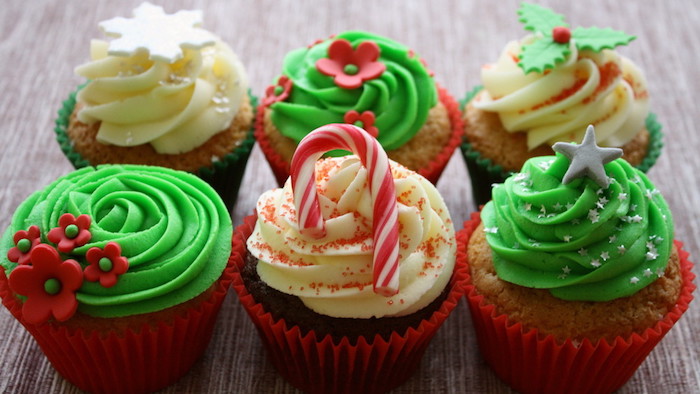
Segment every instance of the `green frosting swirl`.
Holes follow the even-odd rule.
[[[411,139],[426,122],[429,110],[438,103],[437,90],[433,79],[419,57],[403,45],[381,36],[359,31],[350,31],[338,35],[311,47],[294,50],[285,57],[282,73],[292,80],[293,84],[290,96],[285,101],[272,104],[272,121],[280,132],[298,143],[310,131],[328,123],[343,123],[345,113],[352,110],[360,112],[372,111],[376,117],[374,125],[379,131],[378,140],[386,150],[396,149]],[[385,64],[386,70],[377,78],[365,82],[358,89],[344,89],[337,86],[332,77],[323,74],[317,70],[316,63],[319,59],[328,57],[328,46],[337,39],[349,40],[353,48],[365,41],[374,41],[380,49],[379,61]]]
[[[92,247],[103,247],[110,241],[117,242],[129,263],[129,270],[119,277],[116,286],[106,288],[95,282],[84,281],[76,295],[81,313],[100,317],[114,317],[153,312],[188,301],[208,289],[217,279],[225,268],[230,253],[232,229],[229,213],[215,191],[199,178],[187,173],[159,167],[128,165],[104,165],[96,168],[87,167],[60,178],[44,189],[33,194],[19,206],[13,217],[12,222],[0,241],[0,255],[6,256],[9,249],[14,246],[12,237],[16,231],[28,229],[32,225],[39,226],[43,243],[50,244],[46,237],[50,229],[57,227],[60,216],[65,213],[90,215],[92,222],[89,229],[92,236],[89,243],[61,256],[77,260],[84,268],[87,264],[85,253]],[[16,264],[2,258],[0,262],[10,276]]]
[[[528,159],[520,173],[511,176],[493,189],[493,200],[483,208],[482,215],[487,240],[492,249],[495,269],[501,279],[526,287],[549,289],[554,296],[567,300],[606,301],[633,294],[663,275],[671,252],[673,236],[673,225],[670,211],[664,199],[644,174],[620,158],[604,166],[611,182],[605,190],[586,177],[576,179],[564,186],[561,181],[569,165],[569,160],[561,154]]]

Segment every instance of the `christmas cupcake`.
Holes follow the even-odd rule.
[[[463,292],[464,266],[455,263],[455,245],[453,225],[444,202],[433,185],[423,177],[388,159],[375,139],[354,125],[335,124],[322,127],[307,135],[298,146],[291,167],[292,175],[282,188],[264,193],[258,201],[256,214],[235,231],[234,244],[247,244],[248,253],[240,256],[233,287],[259,331],[273,365],[292,385],[309,392],[368,393],[385,392],[401,384],[414,373],[430,340],[455,306]],[[327,158],[317,162],[321,155],[331,149],[344,149],[358,155]]]
[[[462,149],[472,180],[474,194],[477,204],[484,204],[490,197],[490,184],[502,182],[510,174],[519,170],[528,158],[553,154],[550,146],[556,142],[580,142],[586,127],[591,124],[595,126],[597,140],[602,146],[619,147],[624,151],[623,159],[645,172],[655,163],[662,147],[660,126],[648,109],[647,83],[641,70],[628,59],[613,50],[616,46],[625,45],[636,38],[612,29],[588,28],[569,29],[564,17],[538,5],[523,3],[518,13],[527,30],[533,33],[520,40],[508,43],[497,62],[483,67],[481,73],[483,87],[478,87],[467,96],[464,112],[465,140]]]
[[[349,31],[291,52],[285,57],[282,72],[275,84],[267,89],[266,96],[258,110],[256,122],[256,137],[281,186],[289,175],[289,166],[297,144],[311,130],[329,123],[348,123],[360,126],[376,137],[390,158],[419,173],[432,182],[436,182],[460,140],[462,129],[461,113],[455,101],[446,90],[436,85],[431,72],[420,57],[407,47],[390,39],[361,31]]]
[[[622,386],[687,308],[695,288],[688,255],[673,238],[673,222],[666,201],[644,174],[619,157],[622,152],[616,148],[600,148],[595,145],[595,136],[591,126],[581,145],[558,143],[553,146],[558,155],[530,158],[521,171],[493,188],[493,200],[485,205],[480,215],[475,213],[458,236],[458,260],[465,259],[469,266],[467,296],[482,355],[498,376],[518,391],[529,393],[556,392],[611,392]]]
[[[248,93],[248,80],[243,66],[231,49],[215,35],[199,27],[202,20],[202,11],[182,11],[166,15],[161,7],[144,3],[134,10],[132,19],[118,17],[100,23],[100,27],[109,37],[116,37],[112,41],[92,40],[90,52],[92,60],[76,68],[76,73],[88,81],[69,96],[59,112],[55,130],[62,149],[75,168],[106,163],[156,165],[197,174],[213,186],[230,207],[234,202],[253,142],[252,127],[255,101]]]
[[[93,392],[152,392],[171,384],[184,375],[204,351],[210,339],[217,314],[231,281],[232,270],[226,270],[231,252],[232,228],[228,211],[215,191],[199,178],[188,173],[159,167],[128,165],[106,165],[81,169],[58,179],[44,189],[33,194],[19,206],[0,242],[0,295],[3,304],[32,335],[55,369],[66,379],[82,390]]]

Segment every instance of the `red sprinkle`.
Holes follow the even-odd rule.
[[[555,42],[564,44],[569,42],[571,38],[571,34],[570,30],[566,27],[562,26],[558,26],[553,28],[552,33],[553,39]]]

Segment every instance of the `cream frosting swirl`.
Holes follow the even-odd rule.
[[[108,55],[108,42],[94,39],[91,43],[91,61],[76,68],[76,73],[88,79],[87,85],[79,92],[77,100],[85,106],[78,112],[78,119],[84,123],[101,122],[97,136],[98,142],[120,146],[133,146],[150,143],[157,152],[163,154],[177,154],[189,151],[201,145],[217,133],[229,127],[239,108],[248,88],[248,80],[242,64],[230,48],[219,39],[215,44],[199,49],[183,49],[184,57],[173,63],[150,60],[146,50],[127,57]]]
[[[619,147],[631,140],[642,128],[648,112],[648,95],[645,77],[639,68],[628,59],[611,50],[604,50],[598,53],[591,51],[578,51],[574,42],[570,44],[570,55],[553,69],[542,73],[533,72],[525,74],[517,63],[522,47],[537,37],[529,35],[520,42],[514,41],[507,44],[497,63],[484,66],[481,73],[485,92],[474,100],[473,105],[479,109],[492,112],[497,112],[505,129],[510,132],[527,132],[528,149],[533,149],[542,144],[552,144],[559,141],[581,141],[587,125],[594,124],[596,133],[596,140],[602,145]]]
[[[326,237],[315,239],[301,235],[296,218],[291,181],[287,181],[283,188],[271,190],[261,196],[257,204],[258,220],[254,231],[247,243],[249,251],[259,260],[257,270],[261,279],[276,290],[299,297],[306,306],[318,313],[333,317],[364,318],[408,315],[426,306],[441,294],[451,277],[455,261],[455,245],[453,223],[442,198],[433,185],[423,177],[392,161],[391,167],[396,189],[399,225],[400,261],[399,293],[391,297],[374,294],[372,283],[372,258],[373,254],[372,225],[373,209],[367,181],[367,171],[355,156],[323,159],[316,164],[316,177],[319,200],[326,226]]]

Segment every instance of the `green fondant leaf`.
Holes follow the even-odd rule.
[[[612,49],[620,45],[626,45],[637,37],[628,35],[621,31],[614,30],[610,28],[603,28],[591,27],[589,28],[577,28],[572,31],[572,36],[579,50],[591,50],[598,52],[604,49]]]
[[[518,12],[519,17],[519,21],[525,24],[525,29],[534,32],[541,32],[545,34],[551,34],[551,32],[554,27],[561,26],[568,27],[568,26],[563,15],[555,13],[551,9],[534,4],[523,2]]]
[[[555,42],[549,37],[545,37],[536,41],[531,44],[522,47],[522,51],[518,64],[526,74],[532,72],[542,72],[547,69],[553,68],[555,64],[564,60],[566,56],[570,54],[569,44],[563,44]]]

